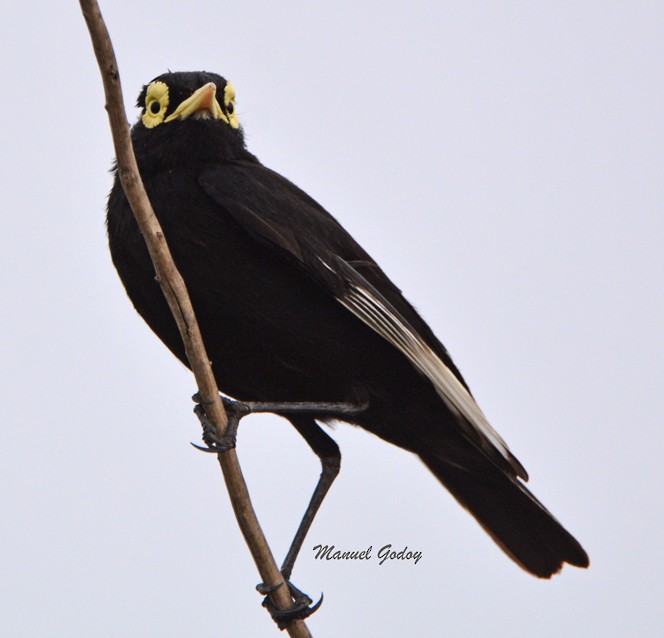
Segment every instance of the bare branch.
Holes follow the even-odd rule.
[[[131,142],[130,130],[125,113],[118,68],[111,41],[96,0],[79,0],[89,30],[104,86],[106,102],[117,160],[119,178],[150,252],[157,277],[181,333],[189,362],[208,416],[221,436],[226,428],[227,420],[190,300],[184,282],[173,261],[162,230],[149,201],[140,177]],[[239,464],[235,449],[217,455],[237,520],[259,572],[262,582],[269,584],[283,583],[283,578],[277,566],[255,514]],[[285,584],[269,596],[278,610],[287,610],[293,606],[288,588]],[[293,638],[310,638],[311,634],[303,620],[292,621],[286,629]]]

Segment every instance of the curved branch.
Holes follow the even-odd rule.
[[[182,336],[190,366],[194,374],[201,398],[206,406],[206,413],[221,437],[225,431],[227,420],[190,300],[183,280],[175,266],[160,225],[153,211],[140,177],[131,142],[130,128],[127,122],[117,64],[111,41],[97,2],[93,0],[80,0],[80,5],[89,30],[103,82],[108,113],[117,160],[118,174],[150,253],[157,277]],[[252,505],[235,450],[231,450],[217,455],[237,520],[259,572],[262,583],[273,584],[284,582],[261,528]],[[288,587],[284,585],[269,595],[277,610],[287,610],[293,606]],[[294,638],[312,638],[304,621],[295,620],[287,628],[288,634]]]

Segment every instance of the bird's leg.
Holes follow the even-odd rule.
[[[247,407],[250,413],[272,413],[285,416],[290,419],[289,414],[302,415],[306,414],[311,417],[326,418],[338,418],[347,415],[354,415],[366,409],[367,403],[335,402],[244,402],[243,405]],[[239,403],[221,394],[223,402],[229,401],[233,403]]]
[[[283,563],[281,572],[287,584],[294,603],[292,608],[284,611],[275,608],[269,597],[281,584],[271,585],[262,582],[255,588],[266,597],[263,603],[281,630],[295,619],[306,619],[322,605],[323,595],[315,605],[311,598],[292,584],[290,578],[297,557],[317,512],[340,469],[341,454],[338,445],[315,421],[314,416],[327,417],[357,414],[367,408],[366,404],[303,402],[280,403],[262,402],[240,402],[223,395],[222,399],[228,416],[227,432],[220,439],[205,412],[204,406],[197,394],[193,398],[198,404],[194,410],[203,428],[203,439],[208,447],[194,446],[206,452],[219,453],[235,447],[236,437],[240,419],[250,413],[268,412],[286,416],[320,459],[322,467],[321,475]]]
[[[297,557],[312,523],[323,501],[340,470],[341,456],[338,444],[311,418],[294,416],[289,419],[321,461],[322,471],[319,479],[281,568],[281,572],[285,579],[289,580]]]
[[[311,598],[293,585],[290,580],[295,561],[317,512],[339,471],[341,458],[339,447],[310,416],[293,416],[288,417],[290,421],[321,460],[322,470],[319,480],[280,570],[288,586],[295,605],[293,609],[283,612],[276,610],[267,595],[275,589],[264,584],[257,585],[258,591],[266,596],[263,604],[282,630],[294,618],[304,619],[316,611],[322,603],[323,595],[313,607]]]
[[[235,448],[239,421],[245,416],[252,413],[299,414],[324,417],[349,415],[356,414],[366,408],[366,404],[356,404],[345,402],[328,403],[324,402],[241,402],[226,395],[220,394],[228,419],[227,427],[224,435],[219,437],[215,428],[206,413],[204,403],[197,392],[192,398],[196,405],[194,412],[200,421],[203,431],[203,439],[207,447],[191,444],[201,451],[212,453],[218,453]]]

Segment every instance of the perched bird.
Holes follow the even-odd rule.
[[[444,346],[372,258],[321,205],[281,175],[262,165],[247,149],[237,114],[234,87],[221,76],[205,72],[168,73],[157,77],[143,88],[136,105],[143,110],[132,130],[132,139],[142,178],[177,265],[187,286],[220,389],[238,400],[285,404],[273,410],[289,419],[322,460],[323,473],[283,570],[287,579],[310,522],[339,469],[339,448],[317,423],[337,419],[358,425],[387,441],[416,454],[464,508],[468,510],[505,553],[531,574],[547,579],[566,563],[585,568],[590,562],[583,548],[524,486],[528,474],[481,411]],[[179,333],[158,283],[144,242],[117,177],[108,202],[107,224],[112,260],[136,309],[167,347],[184,363],[188,363]],[[290,402],[321,403],[317,409],[287,410]],[[348,403],[360,406],[355,410],[342,407]]]

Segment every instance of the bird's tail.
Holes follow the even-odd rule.
[[[530,573],[541,578],[548,578],[559,571],[565,562],[580,567],[589,566],[589,558],[579,543],[516,478],[511,478],[487,459],[480,467],[467,470],[435,457],[421,455],[422,460],[464,508],[468,510],[508,556]]]

